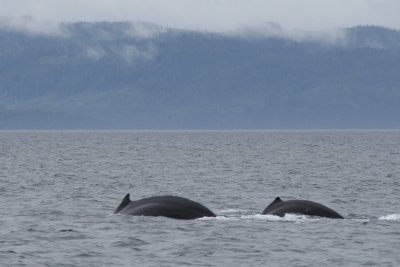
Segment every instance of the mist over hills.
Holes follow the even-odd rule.
[[[0,129],[317,129],[392,128],[400,128],[400,31],[374,26],[361,26],[345,29],[332,36],[291,36],[276,28],[269,27],[267,32],[215,33],[197,32],[166,28],[154,24],[117,22],[87,22],[63,24],[52,33],[44,33],[23,28],[10,27],[3,22],[0,26]]]

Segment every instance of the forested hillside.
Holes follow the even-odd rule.
[[[363,26],[346,29],[342,38],[332,42],[292,39],[287,37],[247,36],[185,31],[165,28],[150,24],[112,23],[103,22],[62,24],[61,33],[52,35],[37,34],[0,27],[0,129],[289,129],[400,128],[400,31],[372,26]]]

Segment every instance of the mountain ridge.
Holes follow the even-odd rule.
[[[337,41],[321,42],[314,38],[298,40],[287,38],[283,35],[248,37],[244,35],[231,35],[170,29],[151,24],[143,24],[100,22],[96,23],[83,22],[64,25],[67,35],[41,35],[0,28],[0,129],[307,129],[400,128],[400,74],[400,31],[374,26],[360,26],[346,29]]]

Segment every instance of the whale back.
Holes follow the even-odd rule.
[[[130,202],[130,195],[129,193],[125,195],[125,196],[119,205],[114,211],[114,213],[118,213],[119,212],[130,204],[131,200]]]
[[[321,204],[312,201],[304,200],[293,200],[283,201],[279,198],[277,198],[261,213],[266,214],[280,216],[285,216],[286,213],[300,214],[312,216],[316,216],[330,218],[335,218],[344,219],[341,215],[335,211]]]
[[[137,216],[160,216],[178,219],[194,219],[202,217],[215,217],[216,215],[210,210],[206,207],[199,203],[185,198],[174,196],[155,196],[132,201],[129,200],[129,193],[124,198],[119,206],[115,209],[114,213],[118,213],[123,214]]]

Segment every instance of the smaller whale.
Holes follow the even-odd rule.
[[[333,210],[321,204],[314,202],[306,200],[292,200],[284,201],[277,197],[274,201],[263,210],[262,214],[267,215],[274,215],[282,217],[287,213],[308,215],[311,216],[316,216],[330,218],[344,219],[340,214]]]
[[[174,196],[156,196],[133,201],[130,200],[130,194],[127,194],[123,199],[119,206],[114,210],[114,214],[123,214],[137,216],[161,216],[178,219],[186,219],[186,220],[204,217],[217,217],[214,213],[206,207],[199,203],[185,198]]]

